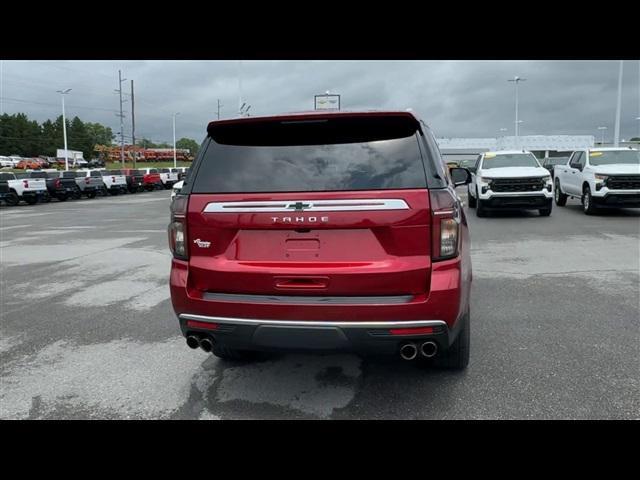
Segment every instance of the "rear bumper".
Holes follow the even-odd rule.
[[[385,302],[378,297],[367,303],[360,300],[336,302],[270,302],[249,298],[245,301],[234,301],[222,295],[208,295],[188,288],[188,262],[173,259],[170,280],[171,299],[183,336],[189,333],[210,334],[219,342],[232,348],[252,350],[276,350],[351,351],[365,353],[396,354],[402,341],[429,339],[436,341],[440,349],[446,349],[456,339],[460,316],[468,309],[470,281],[470,271],[462,273],[461,258],[432,264],[429,294],[410,297],[409,301]],[[423,326],[433,327],[431,332],[418,335],[392,335],[387,331],[392,328],[410,328]],[[214,330],[187,327],[188,320],[217,324],[221,327]]]
[[[457,332],[452,332],[444,321],[434,320],[407,322],[329,322],[307,321],[284,321],[217,317],[183,314],[179,316],[181,332],[186,336],[192,334],[212,336],[217,343],[240,350],[283,351],[314,351],[318,352],[333,351],[355,352],[365,354],[374,354],[393,355],[398,353],[401,344],[408,341],[419,342],[427,340],[434,340],[440,349],[447,349]],[[431,333],[394,335],[390,333],[390,329],[407,328],[414,327],[431,327]],[[193,320],[211,325],[215,329],[195,327],[187,325],[188,320]]]

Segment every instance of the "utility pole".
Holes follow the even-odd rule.
[[[616,114],[614,136],[614,147],[619,147],[620,131],[621,107],[622,86],[623,68],[624,61],[620,60],[619,68],[618,87],[617,99]]]
[[[220,117],[220,110],[222,106],[220,102],[220,99],[218,99],[217,102],[217,118],[219,121]]]
[[[176,144],[175,121],[176,117],[178,114],[179,116],[179,112],[173,114],[173,148],[174,164],[174,168],[177,168]]]
[[[238,68],[238,89],[239,93],[238,104],[238,115],[242,117],[242,108],[244,105],[242,91],[242,61],[239,61]]]
[[[132,124],[132,142],[133,164],[133,168],[136,169],[136,161],[135,138],[135,124],[134,101],[134,82],[135,81],[131,80],[131,102]]]
[[[640,59],[638,62],[638,112],[638,117],[635,119],[639,122],[638,125],[638,136],[640,139]]]
[[[3,115],[4,111],[3,110],[3,72],[4,68],[3,64],[4,60],[0,60],[0,115]]]
[[[123,96],[122,87],[122,82],[127,80],[126,79],[122,79],[121,70],[119,70],[119,87],[116,91],[119,95],[120,109],[120,113],[115,115],[120,117],[120,125],[121,147],[121,158],[122,168],[124,168],[124,122],[123,105],[123,101],[122,94]]]

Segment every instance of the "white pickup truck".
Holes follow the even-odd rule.
[[[552,209],[553,199],[551,175],[548,170],[542,167],[535,156],[531,152],[520,150],[518,151],[505,151],[485,152],[478,157],[474,166],[468,169],[472,172],[472,179],[468,187],[468,202],[470,208],[476,208],[477,217],[485,217],[488,209],[502,208],[507,209],[537,209],[542,216],[550,216]]]
[[[640,207],[640,150],[630,148],[595,148],[573,152],[566,165],[558,165],[554,167],[555,173],[555,201],[558,206],[565,206],[568,197],[581,199],[584,213],[589,215],[594,214],[598,207],[620,208],[627,207],[633,208]]]
[[[118,170],[108,171],[110,170],[103,170],[101,172],[104,185],[107,191],[112,195],[116,195],[119,193],[127,193],[127,185],[126,176]]]
[[[10,194],[12,192],[17,196],[18,201],[23,200],[30,205],[36,204],[39,199],[48,200],[49,196],[45,180],[40,178],[39,179],[31,178],[18,178],[15,173],[3,172],[0,175],[0,182],[6,183]],[[26,176],[26,174],[18,174],[22,176]]]
[[[171,168],[160,168],[159,171],[161,179],[166,190],[170,188],[179,181],[178,175],[179,175],[177,169]]]

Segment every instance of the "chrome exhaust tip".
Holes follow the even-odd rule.
[[[200,348],[206,352],[211,352],[213,347],[213,341],[208,338],[204,338],[200,340],[199,344]]]
[[[418,351],[417,346],[413,343],[407,343],[400,347],[400,354],[401,358],[407,361],[413,360],[417,357]]]
[[[422,355],[427,358],[431,358],[435,356],[437,352],[438,348],[436,343],[432,341],[427,341],[421,344],[420,350]]]
[[[199,346],[199,338],[194,335],[190,335],[186,337],[186,342],[189,347],[193,349],[197,349]]]

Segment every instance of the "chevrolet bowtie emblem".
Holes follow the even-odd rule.
[[[298,211],[302,211],[307,208],[311,207],[311,204],[308,204],[300,202],[298,202],[287,205],[286,209],[292,209]]]

